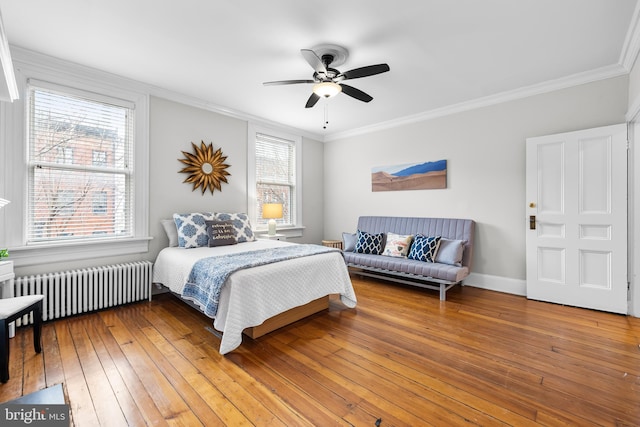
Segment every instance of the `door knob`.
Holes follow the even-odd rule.
[[[529,205],[530,208],[535,208],[536,206],[537,205],[533,202],[530,202]]]

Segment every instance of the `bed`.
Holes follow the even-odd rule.
[[[205,312],[204,302],[185,296],[185,286],[189,280],[192,269],[202,258],[217,257],[254,251],[273,250],[297,244],[278,240],[258,239],[254,241],[225,246],[185,248],[181,247],[168,247],[161,250],[155,262],[153,272],[153,282],[165,286],[175,294],[192,303],[212,318],[214,328],[222,333],[220,353],[225,354],[237,348],[242,343],[242,333],[255,338],[314,313],[328,308],[330,295],[338,294],[342,303],[349,308],[355,307],[357,301],[341,251],[334,250],[238,270],[229,275],[221,289],[216,315]]]

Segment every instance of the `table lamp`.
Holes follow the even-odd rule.
[[[283,205],[280,203],[268,203],[262,205],[262,218],[269,219],[268,224],[268,235],[272,236],[276,234],[276,219],[279,219],[283,217]]]

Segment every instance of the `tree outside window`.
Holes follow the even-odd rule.
[[[132,231],[129,209],[131,192],[132,134],[133,111],[125,107],[85,97],[32,86],[29,91],[29,164],[30,172],[28,209],[27,240],[31,242],[91,238],[97,234],[106,237],[120,237],[130,235]]]

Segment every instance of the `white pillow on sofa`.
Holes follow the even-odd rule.
[[[460,240],[454,240],[443,238],[441,238],[438,250],[435,257],[435,262],[440,263],[458,266],[461,266],[464,248],[466,241]]]
[[[413,239],[413,235],[401,235],[389,232],[387,234],[385,247],[382,253],[382,255],[394,257],[401,257],[406,258],[409,252],[410,247]]]
[[[348,252],[354,252],[355,250],[355,246],[357,241],[357,237],[356,233],[350,233],[344,232],[342,233],[343,243],[343,251]]]

